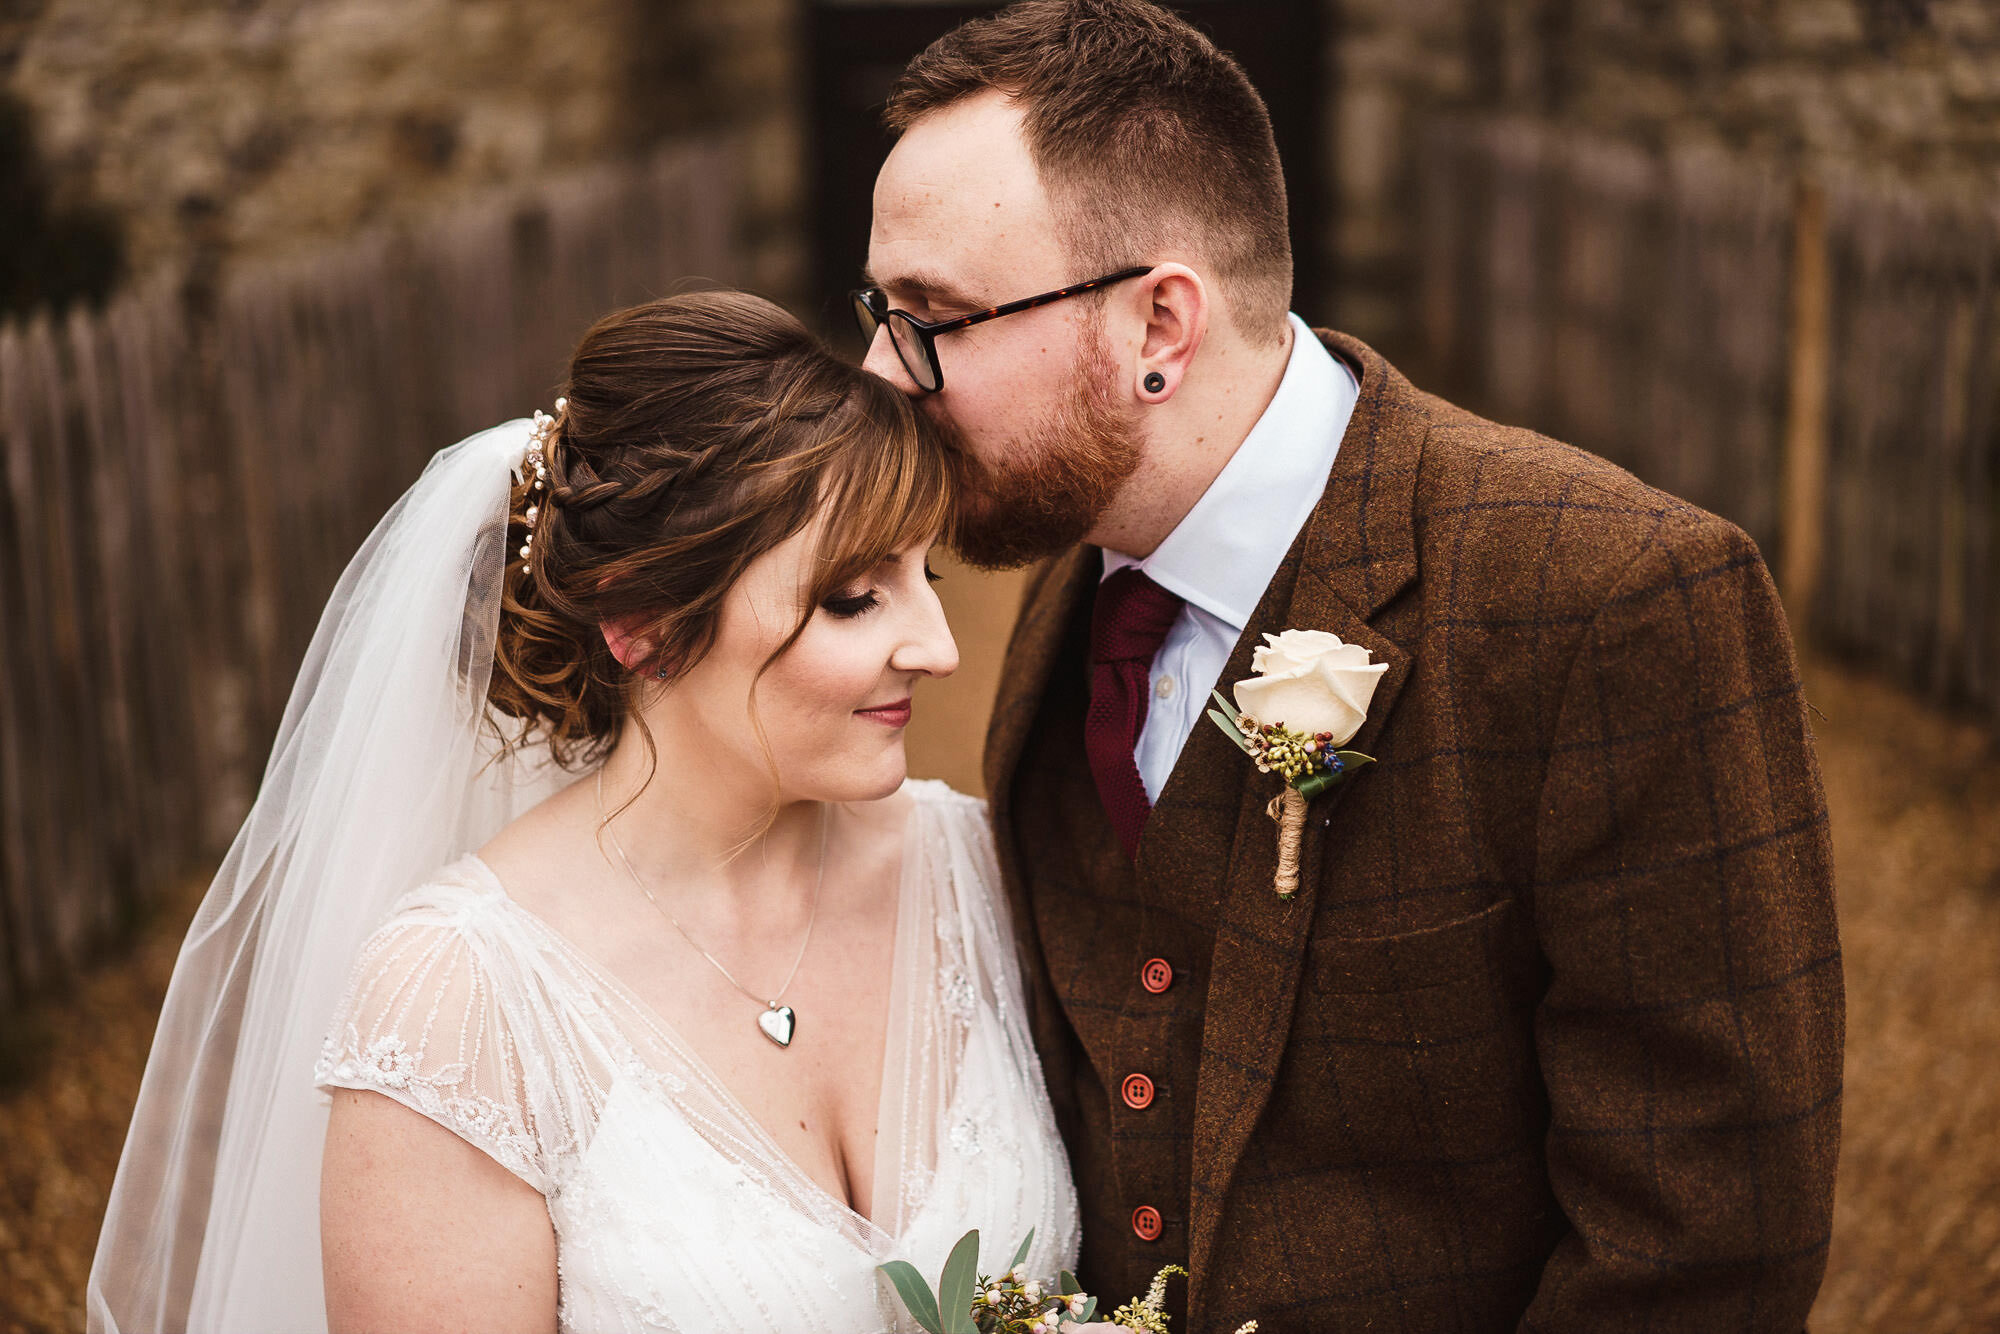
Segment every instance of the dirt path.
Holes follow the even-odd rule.
[[[1873,682],[1822,666],[1808,673],[1809,696],[1825,716],[1817,725],[1833,825],[1848,996],[1848,1040],[1841,1176],[1828,1274],[1813,1329],[1834,1334],[1989,1334],[2000,1329],[2000,742],[1991,732],[1946,719]]]
[[[1989,731],[1947,718],[1866,677],[1818,663],[1808,673],[1834,826],[1847,969],[1849,1041],[1842,1175],[1828,1276],[1812,1324],[1816,1334],[2000,1334],[2000,741]],[[156,1011],[195,892],[188,892],[135,955],[87,980],[70,1005],[42,1016],[45,1068],[33,1082],[0,1100],[0,1333],[81,1329],[83,1288],[95,1235]],[[979,732],[965,711],[983,707],[992,685],[989,671],[941,686],[929,697],[933,729],[913,742],[919,769],[974,783]],[[1002,626],[1011,613],[1011,588],[960,579],[961,614]]]
[[[84,1328],[84,1291],[97,1234],[160,1006],[182,938],[206,884],[184,886],[131,955],[87,978],[67,1004],[38,1011],[20,1026],[28,1033],[26,1058],[40,1067],[34,1082],[0,1096],[0,1334],[31,1334]]]

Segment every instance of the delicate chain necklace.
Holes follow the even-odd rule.
[[[757,1017],[758,1029],[770,1040],[783,1049],[793,1040],[796,1024],[796,1011],[779,1003],[796,976],[810,941],[817,914],[817,906],[825,871],[828,818],[828,807],[822,803],[818,864],[806,931],[790,971],[775,996],[766,1001],[737,980],[720,961],[694,940],[674,915],[660,903],[633,866],[604,813],[602,794],[602,767],[596,773],[596,802],[601,828],[628,875],[653,907],[672,924],[685,940],[727,980],[741,992],[766,1008]]]

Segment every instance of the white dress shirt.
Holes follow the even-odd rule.
[[[1347,366],[1328,351],[1296,313],[1288,317],[1294,341],[1285,373],[1269,405],[1211,485],[1153,553],[1142,561],[1107,549],[1103,551],[1103,577],[1133,564],[1160,586],[1186,601],[1152,665],[1147,716],[1135,747],[1135,758],[1149,801],[1156,801],[1185,743],[1211,703],[1209,696],[1264,592],[1320,498],[1358,396],[1358,384]]]

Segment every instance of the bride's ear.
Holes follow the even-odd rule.
[[[611,654],[627,671],[638,673],[649,671],[658,648],[645,634],[646,626],[644,617],[633,616],[617,620],[600,622],[600,631]]]

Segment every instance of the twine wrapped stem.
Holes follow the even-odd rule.
[[[1288,784],[1279,797],[1274,798],[1267,806],[1267,814],[1279,824],[1278,857],[1274,888],[1280,897],[1289,900],[1298,890],[1300,855],[1309,798]]]

